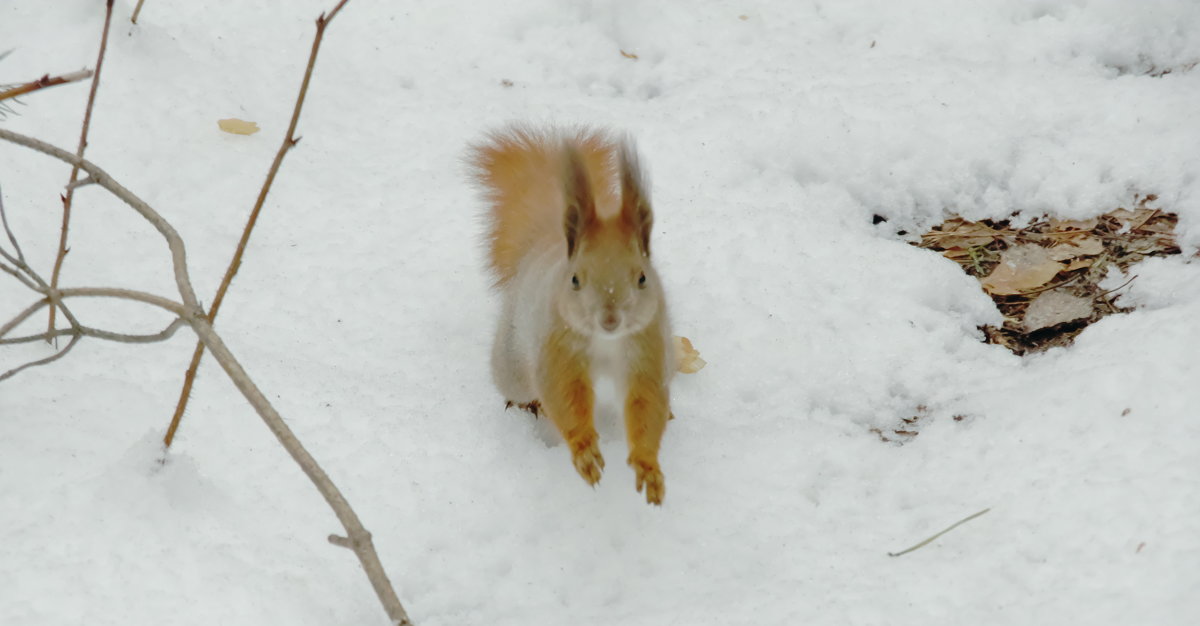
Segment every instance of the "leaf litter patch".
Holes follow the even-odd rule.
[[[1133,209],[1121,208],[1088,220],[1061,220],[1047,216],[1019,229],[1008,220],[985,220],[973,222],[954,216],[923,235],[914,245],[938,252],[959,264],[965,272],[979,279],[982,289],[990,295],[1005,319],[1001,326],[982,326],[987,342],[1003,346],[1019,355],[1070,344],[1084,328],[1105,316],[1132,310],[1119,304],[1120,292],[1135,276],[1113,290],[1099,287],[1113,266],[1123,272],[1147,257],[1180,254],[1175,235],[1178,215],[1146,206],[1158,199],[1153,194],[1138,198]],[[900,446],[912,440],[932,418],[927,406],[918,404],[909,415],[886,427],[869,429],[884,442]],[[953,422],[969,421],[970,415],[953,414]],[[886,218],[876,215],[874,223],[886,222]]]
[[[1157,199],[1154,194],[1139,198],[1133,209],[1121,208],[1088,220],[1061,220],[1045,216],[1024,227],[1014,227],[1009,220],[968,221],[954,216],[923,235],[914,245],[936,251],[959,264],[965,272],[979,279],[983,290],[990,295],[1005,318],[1002,326],[982,326],[987,342],[1004,346],[1018,355],[1069,345],[1084,328],[1105,316],[1132,310],[1117,303],[1124,285],[1106,291],[1099,286],[1114,266],[1123,272],[1147,257],[1180,254],[1175,234],[1178,215],[1146,206]]]

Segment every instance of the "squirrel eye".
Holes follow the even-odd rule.
[[[644,273],[641,273],[638,280],[638,286],[640,287],[644,287],[646,283],[646,277]]]
[[[577,275],[572,275],[571,279],[572,285],[575,290],[579,290],[581,286],[580,282]]]

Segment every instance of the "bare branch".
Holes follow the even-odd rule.
[[[6,380],[27,369],[51,363],[65,356],[78,342],[82,337],[76,334],[68,343],[68,344],[51,356],[35,361],[17,367],[0,374],[0,382]]]
[[[3,202],[3,193],[0,189],[0,224],[2,224],[9,240],[13,245],[16,256],[16,261],[11,257],[0,247],[0,254],[15,264],[20,263],[24,263],[24,256],[19,244],[8,223],[6,212]]]
[[[27,343],[39,341],[46,341],[55,337],[81,335],[120,343],[141,344],[161,342],[172,337],[177,330],[186,323],[181,318],[176,318],[166,327],[157,333],[147,334],[128,334],[111,332],[86,326],[71,328],[58,329],[52,332],[47,331],[39,334],[6,339],[0,339],[0,345]]]
[[[185,308],[198,308],[199,306],[187,272],[186,253],[184,244],[174,227],[150,206],[115,180],[105,171],[89,161],[40,140],[0,128],[0,139],[29,148],[70,164],[77,164],[95,180],[97,184],[120,199],[136,211],[154,227],[166,240],[171,253],[174,276],[182,297]]]
[[[136,5],[131,17],[131,21],[133,24],[137,24],[138,18],[144,2],[146,0],[138,0],[137,5]]]
[[[162,308],[178,316],[185,316],[189,308],[185,305],[169,299],[149,293],[121,288],[69,288],[56,291],[62,298],[79,297],[107,297],[131,300],[141,302]]]
[[[93,184],[95,184],[95,180],[90,177],[84,179],[78,180],[72,182],[67,185],[67,189],[71,190]]]
[[[323,14],[318,19],[318,28],[322,30],[330,22],[335,18],[338,12],[340,12],[343,6],[347,4],[348,0],[340,0],[336,6],[327,14]]]
[[[204,316],[193,316],[188,321],[230,378],[260,415],[273,433],[322,494],[346,529],[352,549],[358,558],[386,612],[393,623],[402,626],[412,625],[397,596],[373,546],[371,536],[362,525],[357,515],[324,471],[305,449],[267,399],[252,381]]]
[[[92,70],[84,69],[78,71],[56,76],[44,75],[38,79],[14,86],[4,90],[0,91],[0,101],[14,98],[43,89],[87,79],[93,75]]]
[[[30,148],[71,164],[76,164],[95,179],[97,184],[125,202],[151,224],[166,240],[171,251],[175,278],[183,303],[185,321],[189,323],[261,418],[313,483],[333,510],[351,538],[360,538],[366,530],[341,493],[294,435],[278,413],[245,372],[208,321],[197,300],[187,269],[185,247],[177,232],[160,214],[93,163],[47,143],[0,127],[0,139]],[[390,582],[368,535],[365,540],[355,540],[354,551],[385,610],[394,623],[403,626],[412,625]],[[61,295],[66,296],[70,290],[63,290]]]
[[[28,307],[11,320],[0,327],[0,338],[2,338],[12,330],[19,326],[22,322],[35,313],[49,304],[47,298],[34,303]]]
[[[23,283],[25,285],[31,289],[36,290],[38,289],[37,285],[33,283],[30,279],[25,276],[16,268],[11,267],[3,263],[0,263],[0,270],[13,276]]]
[[[76,155],[82,157],[86,148],[89,128],[106,52],[114,1],[107,0],[105,17],[101,41],[94,73],[91,84]],[[79,174],[79,165],[73,165],[63,203],[62,224],[58,251],[51,275],[50,286],[52,290],[57,288],[62,266],[68,249],[67,244],[71,212],[75,187],[73,186]],[[55,329],[55,309],[51,308],[48,322],[48,332]]]
[[[295,134],[326,27],[349,0],[341,0],[329,13],[320,15],[316,22],[316,31],[305,71],[286,133],[278,149],[246,223],[232,258],[220,283],[207,316],[210,323],[215,321],[232,280],[240,268],[245,250],[256,224],[263,206],[286,154],[297,144],[299,139]],[[205,348],[204,343],[198,341],[186,370],[178,401],[164,437],[164,446],[170,447],[185,412]]]
[[[177,232],[160,214],[94,164],[81,157],[36,139],[0,127],[0,139],[30,148],[76,166],[90,175],[97,184],[119,198],[140,214],[164,237],[170,249],[175,280],[183,305],[156,296],[123,290],[79,289],[57,291],[47,287],[47,299],[59,298],[58,306],[62,307],[61,298],[90,295],[95,296],[121,294],[175,311],[196,333],[242,394],[325,499],[345,529],[347,540],[358,559],[390,620],[400,626],[408,626],[412,624],[398,598],[374,548],[372,538],[340,491],[300,442],[262,392],[251,379],[214,329],[197,300],[187,268],[185,247]],[[314,54],[325,27],[348,0],[341,0],[327,18],[324,14],[317,21],[318,36],[314,46]],[[83,335],[75,335],[62,353],[48,358],[56,359],[75,345]],[[64,306],[64,315],[78,328],[78,323]],[[311,66],[301,87],[306,88]],[[34,363],[18,368],[23,369],[43,363]]]

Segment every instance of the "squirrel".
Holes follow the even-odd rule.
[[[549,418],[568,445],[575,469],[589,485],[596,485],[605,466],[593,420],[594,402],[593,380],[610,377],[622,399],[629,454],[627,461],[636,474],[636,488],[650,504],[661,505],[666,487],[658,459],[661,439],[671,415],[668,386],[676,368],[663,286],[651,263],[650,244],[653,217],[645,178],[632,140],[594,129],[562,130],[513,126],[491,133],[485,142],[471,146],[470,161],[488,203],[486,244],[503,305],[491,356],[493,377],[508,406],[516,405]]]

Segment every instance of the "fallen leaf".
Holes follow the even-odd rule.
[[[1087,236],[1072,238],[1050,248],[1050,256],[1055,260],[1061,261],[1083,256],[1095,256],[1103,253],[1105,248],[1102,240],[1097,237]]]
[[[1045,285],[1065,267],[1053,258],[1049,250],[1035,244],[1022,244],[1008,249],[1001,254],[1000,261],[989,275],[983,279],[982,286],[988,292],[995,295],[1013,295]]]
[[[1002,237],[1004,234],[980,222],[970,222],[959,218],[955,218],[944,223],[940,229],[926,234],[923,238],[923,244],[940,248],[950,248],[954,247],[969,248],[987,245],[996,239]]]
[[[673,341],[677,366],[677,370],[682,373],[689,374],[697,372],[706,365],[706,361],[699,356],[700,353],[695,349],[688,338],[680,336],[674,336]]]
[[[228,133],[244,135],[252,135],[260,130],[258,126],[255,122],[251,122],[234,118],[218,119],[218,125],[221,130]]]
[[[1096,228],[1099,222],[1098,218],[1092,218],[1085,220],[1061,220],[1054,218],[1047,220],[1052,231],[1068,231],[1072,230],[1085,231],[1090,231]]]
[[[1143,225],[1153,217],[1158,211],[1154,209],[1140,208],[1132,211],[1123,208],[1112,211],[1108,215],[1117,219],[1123,228],[1130,230],[1136,229]]]
[[[1028,333],[1091,316],[1093,309],[1092,300],[1056,290],[1051,290],[1040,295],[1031,302],[1025,313],[1022,326],[1024,332]]]
[[[619,50],[620,54],[624,57],[629,59],[636,60],[639,58],[637,54],[627,52],[623,50]]]
[[[1094,259],[1080,258],[1071,261],[1069,265],[1064,270],[1068,272],[1084,268],[1089,267],[1094,263]]]

